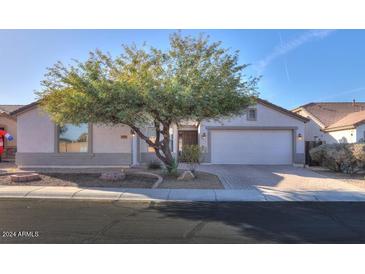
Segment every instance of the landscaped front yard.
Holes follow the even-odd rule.
[[[52,186],[65,186],[88,187],[110,187],[133,188],[152,188],[156,181],[156,178],[155,178],[138,173],[141,172],[146,172],[160,175],[163,179],[162,183],[156,188],[171,188],[176,189],[180,188],[191,189],[222,189],[224,188],[217,176],[209,173],[201,172],[196,172],[195,174],[196,178],[192,180],[188,181],[177,180],[177,176],[172,176],[167,174],[161,170],[152,170],[139,169],[137,170],[126,171],[126,179],[113,181],[105,180],[100,179],[101,173],[71,173],[67,172],[57,173],[39,172],[40,180],[29,182],[12,182],[10,176],[6,175],[0,176],[0,185],[29,185]]]
[[[310,168],[313,170],[317,173],[318,173],[329,178],[336,179],[338,179],[345,182],[358,187],[365,188],[365,175],[364,173],[360,174],[347,174],[339,172],[332,171],[324,168]]]

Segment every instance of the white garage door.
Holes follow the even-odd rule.
[[[211,150],[212,163],[221,164],[265,164],[269,165],[292,164],[292,155],[293,151],[292,142],[292,130],[212,130],[211,135]]]

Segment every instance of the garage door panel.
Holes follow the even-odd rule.
[[[214,130],[211,134],[212,163],[223,164],[292,164],[292,130]]]

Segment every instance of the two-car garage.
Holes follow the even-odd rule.
[[[210,134],[211,162],[215,164],[232,164],[273,165],[284,165],[293,163],[293,130],[289,129],[220,129],[218,130],[211,130]]]
[[[299,164],[301,165],[305,163],[305,148],[304,139],[305,123],[309,121],[308,119],[269,102],[258,98],[256,104],[248,108],[240,115],[227,117],[223,119],[204,121],[200,124],[200,144],[206,148],[205,158],[207,163],[218,164],[266,165],[286,165]]]

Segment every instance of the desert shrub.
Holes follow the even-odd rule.
[[[149,162],[148,165],[148,169],[161,169],[161,165],[162,166],[160,161],[154,160],[153,160]]]
[[[350,148],[352,154],[356,160],[357,164],[357,167],[360,169],[365,169],[365,143],[356,143],[351,145]]]
[[[314,148],[309,151],[311,158],[315,161],[319,162],[323,166],[335,171],[346,173],[355,173],[365,168],[365,143],[344,144],[340,144],[324,144]]]
[[[203,148],[201,146],[197,145],[185,145],[182,150],[181,158],[180,158],[182,162],[186,162],[190,167],[190,171],[195,172],[196,167],[198,166],[201,161],[203,152]]]

